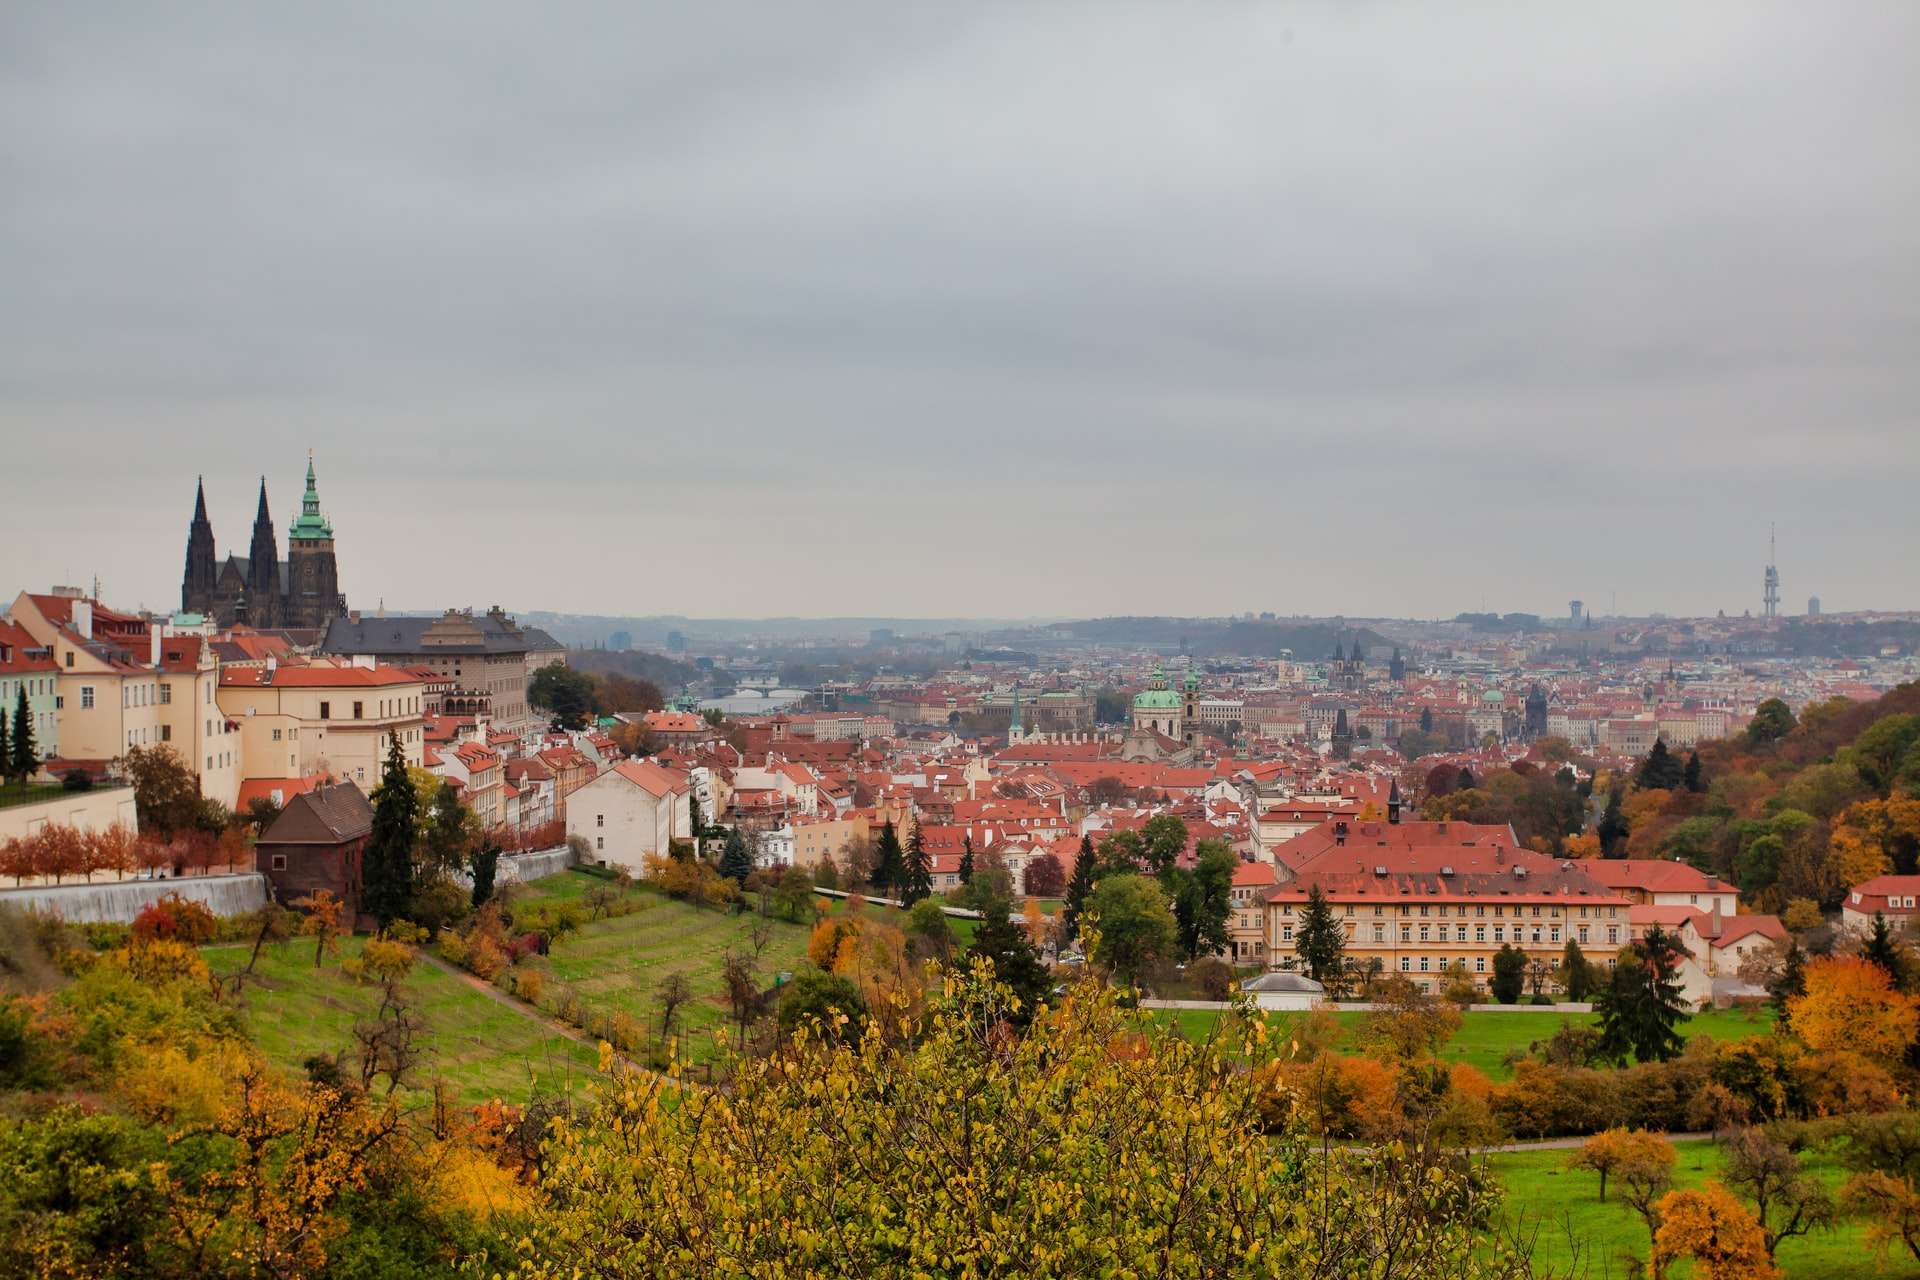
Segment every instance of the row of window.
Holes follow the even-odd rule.
[[[1558,945],[1562,940],[1562,929],[1560,925],[1532,926],[1530,933],[1526,927],[1517,924],[1512,927],[1511,942],[1518,944],[1530,942],[1536,945],[1547,943]],[[1418,927],[1418,942],[1449,942],[1446,926],[1440,926],[1435,937],[1433,927],[1423,924]],[[1491,943],[1504,945],[1508,940],[1506,925],[1492,925]],[[1387,929],[1382,923],[1372,926],[1372,943],[1384,945],[1387,941]],[[1487,925],[1475,925],[1471,942],[1484,945],[1489,942]],[[1399,943],[1410,944],[1415,941],[1413,926],[1401,925],[1399,933]],[[1456,925],[1452,942],[1469,943],[1468,925]],[[1591,944],[1590,926],[1581,925],[1576,928],[1576,940],[1582,944]],[[1619,946],[1619,926],[1608,926],[1605,939],[1609,945]],[[1281,942],[1294,941],[1294,925],[1284,923],[1281,930]],[[1350,940],[1355,937],[1355,928],[1349,923],[1346,932]]]
[[[1513,917],[1521,917],[1529,914],[1534,918],[1561,918],[1563,909],[1557,905],[1547,909],[1540,904],[1529,907],[1516,904],[1511,908]],[[1583,906],[1578,907],[1578,918],[1588,918],[1590,910],[1594,917],[1614,917],[1619,909],[1615,906]],[[1419,905],[1417,915],[1423,917],[1447,917],[1449,908],[1445,903],[1435,907],[1424,903]],[[1474,904],[1471,914],[1476,917],[1488,916],[1488,904]],[[1505,904],[1493,904],[1491,915],[1496,918],[1505,917],[1508,909]],[[1452,912],[1455,917],[1464,918],[1468,916],[1468,908],[1464,903],[1453,907]],[[1398,914],[1403,917],[1416,915],[1410,904],[1400,904]],[[1385,904],[1374,904],[1371,915],[1382,916],[1387,914]],[[1293,902],[1282,902],[1282,915],[1292,915],[1295,911]],[[1348,903],[1343,906],[1343,914],[1349,918],[1356,914],[1355,904]]]
[[[400,715],[416,715],[420,713],[420,698],[377,699],[375,715],[379,718],[388,718]],[[351,720],[365,719],[366,705],[364,701],[356,700],[351,703]],[[319,703],[319,720],[331,720],[331,701],[324,700]]]

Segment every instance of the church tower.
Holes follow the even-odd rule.
[[[248,586],[250,626],[266,628],[281,625],[281,621],[275,614],[280,595],[277,539],[269,511],[264,475],[261,479],[257,511],[249,554],[247,580]]]
[[[212,613],[216,558],[214,535],[206,511],[203,477],[197,485],[195,512],[190,526],[182,588],[181,611],[205,614]]]
[[[303,628],[324,628],[332,618],[344,612],[344,602],[339,591],[332,526],[321,514],[311,450],[300,515],[290,527],[288,573],[285,617],[281,625]]]

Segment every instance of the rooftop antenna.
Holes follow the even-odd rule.
[[[1770,621],[1778,616],[1779,592],[1779,577],[1776,565],[1775,548],[1776,540],[1775,527],[1770,521],[1769,540],[1769,554],[1763,577],[1763,616]]]

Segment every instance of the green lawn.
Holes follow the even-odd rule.
[[[695,998],[677,1014],[683,1053],[696,1062],[713,1057],[712,1030],[727,1020],[723,978],[724,959],[729,949],[750,955],[754,915],[726,913],[693,906],[636,887],[631,893],[638,911],[593,922],[559,941],[549,956],[522,962],[545,971],[547,984],[542,1003],[551,1007],[567,989],[576,993],[592,1008],[607,1013],[624,1012],[646,1027],[658,1027],[657,993],[665,976],[679,971],[688,977]],[[759,957],[757,974],[762,987],[771,986],[780,970],[792,970],[804,957],[810,927],[776,919],[769,922],[774,933]],[[534,883],[536,896],[570,897],[571,881],[593,881],[593,877],[571,872]]]
[[[497,1097],[515,1103],[576,1084],[596,1073],[596,1052],[552,1032],[423,960],[417,963],[406,984],[427,1022],[430,1043],[422,1081],[437,1073],[445,1076],[469,1103]],[[340,959],[357,954],[365,939],[344,938],[341,955],[313,966],[313,943],[302,939],[268,946],[262,954],[246,998],[248,1026],[254,1041],[271,1060],[295,1072],[309,1055],[352,1047],[352,1027],[377,1007],[376,991],[353,981],[340,970]],[[205,956],[216,973],[231,973],[246,963],[247,946],[206,948]]]
[[[1536,1265],[1565,1275],[1574,1260],[1577,1243],[1586,1276],[1627,1276],[1627,1255],[1645,1259],[1650,1242],[1644,1225],[1610,1184],[1608,1202],[1599,1203],[1597,1174],[1566,1169],[1568,1150],[1498,1153],[1486,1159],[1507,1190],[1507,1210],[1513,1222],[1534,1234]],[[1920,1277],[1920,1267],[1904,1256],[1877,1257],[1867,1246],[1862,1225],[1851,1223],[1829,1231],[1783,1241],[1776,1260],[1788,1280],[1863,1280],[1867,1277],[1910,1280]],[[1675,1174],[1676,1187],[1698,1186],[1716,1173],[1723,1163],[1720,1148],[1708,1142],[1677,1143],[1680,1157]],[[1846,1173],[1831,1157],[1818,1153],[1805,1158],[1808,1168],[1837,1188]],[[1673,1280],[1682,1280],[1687,1267],[1677,1266],[1669,1273]]]
[[[55,798],[64,793],[64,787],[60,784],[32,784],[23,782],[0,785],[0,808],[11,807]]]
[[[1531,1043],[1550,1038],[1564,1022],[1591,1023],[1596,1015],[1531,1010],[1522,1012],[1467,1011],[1463,1016],[1460,1030],[1442,1052],[1443,1058],[1470,1063],[1497,1081],[1510,1078],[1509,1053],[1526,1053]],[[1697,1014],[1682,1026],[1682,1034],[1689,1038],[1705,1034],[1725,1041],[1763,1034],[1772,1027],[1770,1012],[1714,1011]],[[1199,1039],[1210,1032],[1221,1015],[1213,1010],[1150,1010],[1156,1021],[1175,1026],[1187,1039]],[[1336,1011],[1334,1015],[1348,1031],[1342,1047],[1352,1049],[1354,1038],[1367,1015],[1358,1011]],[[1268,1014],[1270,1025],[1282,1031],[1306,1015],[1287,1013]]]

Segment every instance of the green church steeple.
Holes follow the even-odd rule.
[[[290,541],[311,541],[322,540],[331,541],[333,537],[332,527],[321,514],[312,455],[310,449],[305,490],[301,505],[301,514],[290,526],[289,535]]]

